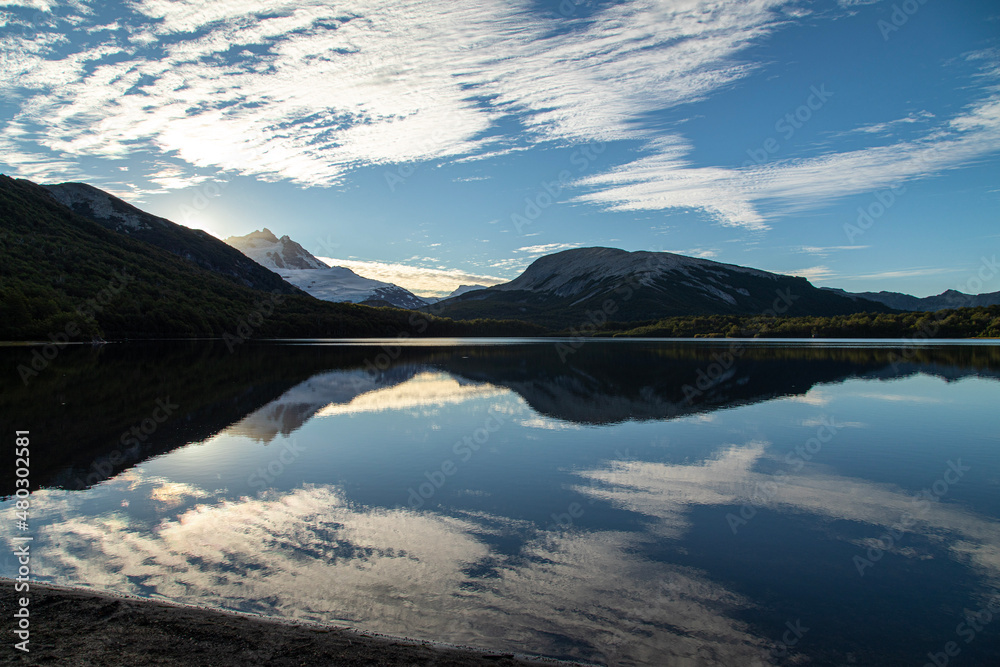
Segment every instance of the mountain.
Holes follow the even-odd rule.
[[[286,235],[279,239],[268,228],[242,236],[231,236],[224,241],[261,265],[276,272],[287,281],[315,297],[325,301],[362,303],[375,306],[391,306],[412,309],[426,306],[427,302],[408,291],[394,284],[365,278],[344,267],[330,267],[323,263]]]
[[[241,285],[255,289],[286,294],[301,294],[299,290],[286,282],[279,276],[220,240],[203,231],[189,228],[143,211],[95,187],[80,182],[42,186],[55,200],[106,228],[161,248],[200,267],[221,275]]]
[[[432,317],[414,318],[412,313],[375,309],[348,303],[328,303],[303,293],[285,294],[246,287],[233,277],[219,274],[131,234],[116,231],[63,205],[41,185],[0,175],[0,340],[53,341],[43,352],[27,350],[18,370],[26,384],[53,363],[50,351],[70,341],[89,341],[92,337],[131,338],[222,336],[229,346],[257,337],[347,337],[417,335],[438,336],[485,335],[532,335],[539,329],[519,322],[456,323]]]
[[[887,312],[891,309],[883,304],[860,299],[854,299],[814,287],[806,279],[664,252],[630,252],[618,249],[596,247],[572,249],[539,258],[512,282],[465,293],[434,304],[431,310],[436,315],[465,319],[488,317],[515,318],[555,328],[578,328],[589,323],[599,326],[603,321],[642,321],[678,315],[739,314],[753,315],[771,310],[787,315],[824,315],[850,314],[860,311]]]
[[[592,425],[677,418],[787,396],[803,395],[816,386],[860,377],[887,381],[922,373],[950,381],[973,377],[1000,381],[1000,346],[929,346],[904,361],[892,348],[799,346],[781,348],[751,344],[734,359],[730,369],[696,394],[685,393],[683,385],[697,386],[705,369],[718,362],[718,347],[666,342],[632,344],[634,352],[626,357],[615,352],[615,345],[589,344],[565,359],[551,343],[511,346],[405,347],[380,370],[367,365],[367,348],[348,346],[249,345],[229,355],[222,341],[172,342],[135,345],[73,346],[59,354],[60,373],[44,373],[25,387],[16,371],[18,348],[10,347],[0,357],[0,422],[31,423],[34,438],[47,444],[31,461],[31,487],[86,488],[153,457],[222,432],[270,442],[278,434],[292,434],[320,412],[384,409],[441,397],[412,382],[433,373],[447,372],[456,382],[441,391],[514,390],[538,414],[565,422]],[[176,415],[159,426],[155,437],[124,448],[117,436],[149,416],[149,406],[164,397],[179,405]],[[0,494],[11,495],[16,490],[13,465],[0,468]],[[92,402],[66,400],[66,396],[93,396]],[[104,406],[99,412],[89,408],[94,401]]]
[[[1000,292],[972,295],[949,289],[938,295],[923,298],[901,293],[884,291],[874,292],[850,293],[841,289],[829,288],[821,288],[854,299],[865,299],[883,304],[898,310],[933,312],[944,309],[1000,305]]]
[[[486,289],[486,286],[477,284],[475,285],[461,285],[455,290],[446,298],[456,297],[477,290]]]
[[[475,285],[461,285],[451,293],[444,297],[422,297],[428,304],[432,304],[454,297],[464,294],[468,292],[482,289],[486,289],[486,286],[477,284]]]
[[[235,248],[262,266],[275,270],[295,270],[324,269],[329,267],[312,255],[299,244],[292,240],[286,235],[278,238],[266,227],[260,231],[255,231],[243,236],[231,236],[223,242]]]
[[[318,299],[334,302],[349,302],[375,306],[388,306],[400,308],[414,309],[426,306],[427,302],[408,291],[396,285],[362,277],[345,267],[328,267],[320,269],[300,270],[284,270],[278,269],[278,273],[287,281],[297,286]]]

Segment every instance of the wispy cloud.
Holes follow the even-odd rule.
[[[718,251],[713,249],[703,248],[690,248],[692,249],[680,250],[666,250],[666,252],[682,255],[707,259],[712,259],[718,257]]]
[[[844,278],[850,280],[896,278],[902,278],[938,274],[954,273],[959,271],[959,269],[919,267],[918,268],[887,271],[870,274],[860,275]]]
[[[857,397],[875,400],[880,400],[893,402],[935,403],[936,404],[950,402],[940,398],[923,396],[872,392],[870,393],[856,393]]]
[[[825,257],[833,252],[840,251],[860,250],[871,247],[867,245],[844,245],[842,246],[827,246],[823,247],[815,246],[802,246],[797,249],[798,252],[808,254]]]
[[[0,96],[22,102],[1,132],[10,165],[48,164],[55,179],[73,164],[51,164],[53,157],[121,158],[139,151],[174,155],[190,165],[312,185],[330,185],[356,166],[500,154],[524,144],[646,138],[654,131],[634,122],[641,114],[699,100],[755,69],[733,57],[789,19],[781,10],[791,0],[757,0],[739,4],[701,0],[674,6],[645,0],[603,7],[587,16],[555,16],[535,11],[528,0],[479,3],[355,0],[334,7],[323,1],[227,0],[138,0],[120,22],[127,30],[97,25],[97,18],[65,7],[62,15],[32,37],[10,37],[4,41]],[[99,28],[98,38],[68,55],[64,35],[71,28]],[[527,133],[504,137],[499,120],[515,116]],[[48,2],[19,3],[45,9]]]
[[[456,269],[447,269],[427,268],[400,263],[381,262],[319,257],[318,259],[331,266],[343,266],[364,277],[393,283],[411,291],[419,296],[432,297],[441,297],[446,296],[462,285],[476,284],[490,286],[508,281],[499,277],[472,273]]]
[[[550,243],[523,247],[516,249],[514,252],[530,254],[531,255],[543,255],[558,252],[564,250],[580,247],[583,244],[577,243]]]
[[[934,114],[926,111],[922,111],[917,113],[910,113],[905,117],[891,121],[882,122],[856,128],[850,132],[873,134],[885,134],[891,132],[894,128],[905,125],[910,125],[928,121],[935,118]]]
[[[85,4],[25,0],[6,4],[51,11],[31,34],[0,37],[0,95],[13,110],[0,127],[0,156],[13,173],[44,181],[87,177],[83,162],[169,156],[188,171],[165,177],[156,173],[122,175],[134,189],[144,176],[150,188],[182,188],[207,169],[314,186],[336,185],[357,167],[434,160],[457,162],[507,154],[533,146],[626,140],[638,143],[642,157],[575,183],[586,190],[576,199],[613,210],[694,210],[728,226],[766,230],[773,216],[964,166],[1000,150],[1000,96],[995,90],[959,115],[943,120],[922,112],[860,128],[861,135],[882,133],[901,125],[928,125],[926,132],[910,140],[739,169],[695,164],[691,140],[649,119],[666,110],[703,100],[758,70],[746,50],[809,13],[792,0],[654,2],[645,0],[603,5],[566,16],[538,11],[531,0],[486,0],[473,4],[458,2],[352,0],[333,6],[325,0],[138,0],[123,6],[119,22],[104,25]],[[996,63],[983,53],[968,55],[989,76],[997,76]],[[841,8],[867,4],[867,0],[840,0]],[[88,40],[68,39],[68,35],[90,30]]]
[[[651,154],[609,172],[581,179],[578,184],[594,189],[575,200],[599,204],[611,210],[643,210],[694,209],[706,212],[721,224],[756,229],[766,229],[768,225],[761,211],[762,204],[777,208],[786,213],[815,207],[841,197],[885,188],[966,165],[1000,150],[1000,94],[994,94],[944,123],[921,139],[839,153],[830,153],[812,158],[778,161],[772,164],[736,169],[692,166],[689,157],[690,147],[678,137],[661,138],[648,145]]]
[[[827,279],[837,275],[833,270],[826,266],[820,265],[818,266],[782,272],[788,275],[804,277],[810,281]]]

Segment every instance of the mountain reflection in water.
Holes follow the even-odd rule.
[[[914,347],[713,343],[591,342],[567,355],[553,344],[396,347],[391,364],[371,365],[379,346],[249,344],[233,353],[212,344],[130,345],[63,351],[55,367],[24,388],[13,370],[25,351],[4,349],[3,410],[33,429],[32,504],[42,580],[496,649],[615,664],[774,664],[811,658],[816,664],[920,664],[951,640],[964,616],[1000,598],[1000,447],[996,419],[1000,354],[994,345]],[[124,448],[121,436],[150,416],[158,398],[178,407],[135,448]],[[997,633],[984,632],[963,648],[963,660],[987,665],[1000,655]],[[781,643],[791,626],[799,629],[793,646]],[[9,577],[14,567],[8,556],[0,573]]]

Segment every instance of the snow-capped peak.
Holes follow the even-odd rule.
[[[301,246],[286,235],[278,239],[266,226],[263,230],[255,231],[243,236],[232,236],[224,240],[226,243],[236,248],[263,266],[273,270],[284,269],[324,269],[328,267]]]
[[[370,303],[374,305],[390,305],[403,308],[415,309],[427,305],[427,302],[403,288],[393,284],[363,277],[344,267],[330,267],[316,258],[286,235],[279,238],[268,228],[242,236],[233,236],[226,239],[226,243],[236,248],[255,261],[277,273],[288,282],[319,299],[334,302]]]

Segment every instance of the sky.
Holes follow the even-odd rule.
[[[557,250],[594,246],[673,252],[809,278],[814,284],[856,291],[899,291],[926,297],[952,288],[971,293],[1000,291],[995,259],[1000,241],[1000,4],[992,0],[745,0],[741,1],[423,0],[134,0],[130,2],[0,0],[0,173],[44,183],[82,180],[151,212],[223,238],[268,227],[329,262],[436,297],[462,284],[493,284],[514,278],[534,259]]]

